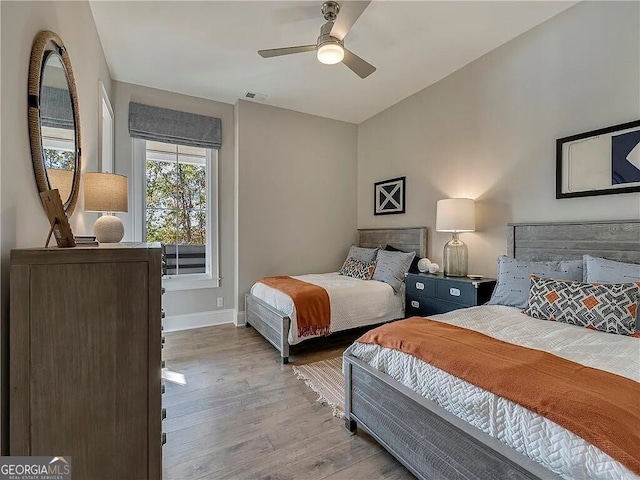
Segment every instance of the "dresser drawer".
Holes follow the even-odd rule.
[[[415,296],[430,297],[436,297],[436,281],[435,279],[415,277],[416,276],[407,276],[406,279],[406,295],[411,297]]]
[[[476,306],[476,287],[470,283],[464,283],[453,280],[439,279],[437,283],[436,297],[439,299],[468,306]]]

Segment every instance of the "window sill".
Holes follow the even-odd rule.
[[[179,291],[203,289],[218,288],[219,286],[219,279],[204,274],[202,275],[188,275],[194,278],[185,278],[175,277],[163,278],[162,284],[167,292],[174,291]]]

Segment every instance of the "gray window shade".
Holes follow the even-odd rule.
[[[205,148],[217,149],[221,148],[221,120],[217,118],[156,107],[130,102],[129,107],[129,132],[131,137],[160,142]]]
[[[75,127],[72,104],[70,94],[68,90],[47,86],[42,87],[40,110],[40,120],[42,126],[73,130]]]

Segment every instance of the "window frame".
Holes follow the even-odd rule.
[[[205,149],[207,173],[206,180],[207,212],[206,219],[206,273],[198,273],[168,276],[163,276],[163,285],[167,291],[175,291],[210,288],[216,288],[220,287],[219,266],[219,225],[218,194],[219,188],[218,149]],[[133,147],[135,187],[138,191],[134,196],[134,214],[135,240],[140,241],[145,240],[146,218],[146,168],[147,154],[146,141],[142,139],[132,139]]]

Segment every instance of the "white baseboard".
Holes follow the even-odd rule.
[[[163,323],[165,332],[177,331],[216,325],[234,323],[234,314],[235,310],[231,309],[219,310],[169,316],[165,317]]]
[[[240,311],[236,312],[235,320],[235,324],[237,327],[242,326],[244,326],[246,323],[245,315],[245,311]]]

